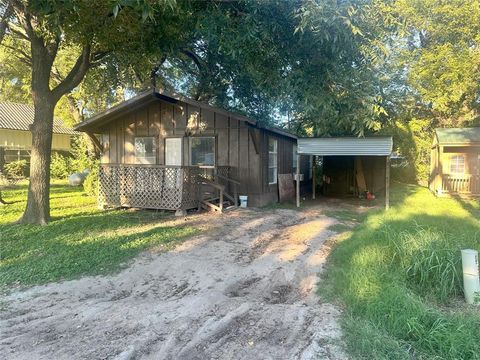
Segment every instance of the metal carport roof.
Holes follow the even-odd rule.
[[[371,137],[365,137],[361,138],[351,137],[314,138],[299,138],[297,141],[297,153],[301,155],[335,156],[388,156],[392,153],[393,141],[391,136],[373,136]]]

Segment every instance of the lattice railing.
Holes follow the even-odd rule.
[[[111,165],[101,164],[99,172],[99,206],[118,206],[172,210],[193,208],[198,206],[199,192],[199,177],[201,169],[194,167],[182,167],[151,165]]]

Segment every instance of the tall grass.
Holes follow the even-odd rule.
[[[349,237],[339,243],[330,257],[325,280],[330,295],[342,300],[347,308],[343,322],[346,341],[353,358],[378,359],[480,359],[480,308],[465,305],[462,298],[461,263],[460,248],[474,248],[480,250],[480,204],[476,202],[464,202],[451,199],[437,199],[425,189],[411,186],[400,186],[395,188],[393,196],[394,205],[389,212],[380,211],[369,214],[362,224],[357,227]]]
[[[429,228],[425,229],[417,225],[415,228],[403,232],[397,235],[390,230],[388,236],[393,252],[392,258],[403,272],[409,285],[420,294],[424,296],[429,295],[433,298],[437,298],[440,302],[446,302],[450,299],[458,296],[462,294],[461,258],[459,256],[461,248],[452,235],[439,232]]]

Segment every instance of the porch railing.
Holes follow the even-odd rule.
[[[449,193],[480,195],[480,175],[466,174],[444,174],[442,177],[442,192]]]
[[[200,183],[202,179],[214,179],[217,173],[229,174],[229,166],[210,168],[206,168],[183,166],[175,166],[128,164],[101,164],[99,170],[99,195],[98,200],[101,207],[109,206],[118,207],[131,207],[172,210],[195,208],[200,202]]]

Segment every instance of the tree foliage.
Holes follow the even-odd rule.
[[[397,137],[398,148],[417,164],[424,164],[426,160],[423,150],[413,155],[402,137],[413,135],[422,143],[435,126],[475,125],[479,123],[480,89],[480,6],[478,0],[455,0],[444,2],[433,0],[353,0],[251,1],[129,0],[8,0],[0,5],[0,98],[12,101],[32,101],[39,115],[34,124],[46,126],[41,131],[49,134],[51,125],[50,108],[73,124],[151,85],[152,74],[158,87],[177,91],[196,99],[250,116],[261,122],[285,126],[301,135],[361,135],[390,129]],[[46,137],[41,145],[46,149],[50,140]],[[417,179],[424,171],[416,167]],[[44,184],[49,174],[41,173]]]
[[[406,44],[398,50],[397,61],[404,63],[404,69],[407,73],[408,85],[411,91],[419,95],[423,106],[429,109],[436,125],[447,126],[455,126],[479,124],[480,96],[480,3],[475,0],[455,0],[444,2],[429,0],[415,1],[399,0],[394,3],[393,10],[403,19]]]

